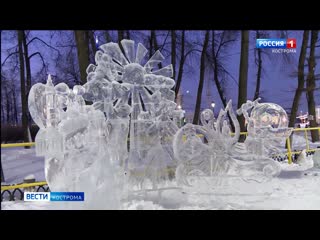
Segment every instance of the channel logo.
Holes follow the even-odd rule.
[[[84,192],[24,192],[24,201],[84,201]]]
[[[290,38],[288,39],[256,39],[256,48],[268,48],[285,49],[295,49],[296,47],[296,39],[294,38]]]

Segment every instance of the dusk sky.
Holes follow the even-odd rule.
[[[297,39],[297,44],[296,53],[288,53],[291,62],[287,63],[281,60],[281,56],[287,53],[271,53],[271,48],[264,51],[270,51],[269,55],[263,58],[263,66],[264,70],[262,74],[261,87],[261,94],[266,101],[278,103],[285,108],[291,108],[292,101],[297,84],[297,76],[292,76],[297,69],[303,31],[289,31],[288,37]],[[193,112],[197,93],[199,78],[199,74],[200,54],[196,53],[187,60],[187,65],[183,77],[181,89],[183,96],[183,108],[189,112]],[[240,36],[238,39],[228,51],[222,55],[225,56],[225,67],[231,75],[228,79],[226,90],[227,99],[233,99],[234,110],[236,108],[237,100],[239,67],[240,57]],[[210,107],[211,100],[216,102],[215,115],[222,106],[214,81],[212,71],[207,71],[203,92],[202,108]],[[255,88],[256,76],[257,68],[254,63],[254,51],[256,44],[255,37],[255,33],[251,30],[250,35],[249,49],[250,53],[249,60],[248,83],[248,99],[252,100]],[[69,40],[57,31],[51,39],[52,31],[32,31],[32,36],[37,36],[58,49],[63,53],[66,47],[59,47],[63,41],[65,45],[70,44]],[[40,42],[37,42],[30,47],[30,53],[37,51],[41,51],[45,60],[49,63],[49,69],[47,73],[56,74],[55,64],[54,62],[55,52]],[[2,31],[1,38],[1,63],[5,59],[8,54],[7,48],[11,48],[17,44],[16,38],[8,39],[9,31]],[[204,31],[186,31],[186,39],[202,44],[203,41]],[[146,42],[146,36],[148,36],[148,31],[133,31],[134,39],[137,46],[138,40]],[[170,38],[164,48],[163,54],[166,58],[163,67],[170,63]],[[31,63],[33,75],[41,68],[40,58],[34,58]],[[300,111],[307,112],[306,95],[304,92],[300,101]],[[105,44],[105,39],[101,31],[95,31],[99,40],[98,45]],[[158,37],[159,46],[162,43],[166,35],[163,29]],[[315,93],[316,105],[320,105],[320,90]],[[273,31],[270,37],[281,38],[279,31]],[[318,57],[315,74],[320,74],[320,63]],[[110,31],[114,41],[116,41],[116,31]],[[316,56],[320,56],[320,48],[316,48]],[[19,75],[17,75],[17,84],[20,85]],[[10,64],[7,64],[3,69],[10,68]],[[317,87],[320,87],[320,82],[317,80]],[[33,83],[40,80],[33,78]],[[179,54],[176,62],[179,63]],[[208,92],[207,88],[211,89]]]

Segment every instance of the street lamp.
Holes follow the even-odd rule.
[[[215,103],[213,101],[211,104],[212,109],[213,108],[215,107]]]

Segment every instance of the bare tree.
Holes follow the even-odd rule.
[[[171,32],[171,61],[173,68],[173,79],[177,78],[176,77],[176,33],[173,29]]]
[[[298,110],[300,98],[303,91],[304,85],[304,64],[306,56],[306,52],[308,43],[309,35],[309,30],[305,30],[303,33],[303,39],[299,58],[298,69],[298,84],[293,101],[291,109],[290,119],[289,120],[289,127],[294,127],[296,117]]]
[[[315,81],[315,69],[316,65],[315,56],[315,48],[318,37],[318,32],[317,30],[313,30],[312,32],[311,30],[311,36],[310,53],[308,61],[308,73],[306,81],[306,85],[307,89],[306,94],[308,105],[308,110],[309,114],[313,116],[313,119],[310,120],[310,127],[317,127],[316,118],[315,105],[314,94],[314,90],[316,86]],[[319,140],[319,134],[317,130],[312,130],[314,131],[311,131],[312,142],[320,141]]]
[[[185,63],[185,57],[186,59],[185,52],[185,30],[182,30],[181,37],[181,49],[179,65],[178,75],[176,80],[175,91],[175,97],[177,98],[179,91],[182,79],[184,63]]]
[[[120,41],[126,38],[124,36],[124,31],[122,30],[118,30],[118,43],[122,42]]]
[[[94,34],[94,31],[88,31],[89,41],[90,39],[91,50],[91,54],[93,60],[95,55],[95,54],[97,50],[96,41]]]
[[[20,70],[20,74],[21,94],[22,114],[22,123],[24,134],[24,142],[28,142],[32,140],[28,138],[31,136],[30,135],[30,131],[28,126],[27,111],[27,105],[26,90],[25,71],[25,66],[23,48],[24,35],[23,30],[19,30],[17,31],[18,35],[18,42]]]
[[[201,108],[201,102],[203,86],[204,82],[205,70],[205,64],[206,52],[208,47],[209,39],[209,30],[207,30],[205,34],[205,35],[202,52],[201,51],[200,70],[200,76],[198,89],[197,93],[197,97],[195,109],[194,113],[193,124],[198,124],[199,120],[199,116]]]
[[[248,30],[245,30],[241,31],[241,52],[240,59],[239,78],[238,99],[238,108],[240,108],[242,104],[246,102],[247,100],[247,83],[248,67],[249,47],[249,32]],[[238,118],[240,126],[240,131],[244,132],[246,129],[245,124],[245,120],[243,115],[238,116]],[[239,141],[243,143],[244,139],[243,135],[239,137]]]
[[[253,100],[255,100],[259,98],[260,92],[261,79],[262,63],[262,59],[261,54],[262,52],[261,48],[256,48],[255,51],[257,53],[257,57],[255,58],[255,62],[257,66],[257,74],[256,87]],[[256,33],[256,38],[259,39],[261,35],[259,30],[257,30]]]
[[[88,31],[76,30],[75,32],[74,30],[77,48],[78,58],[80,73],[81,83],[84,84],[87,82],[86,76],[87,78],[86,70],[89,64],[89,36]]]
[[[109,31],[105,31],[105,39],[107,43],[110,42],[112,42],[112,39],[110,34]]]

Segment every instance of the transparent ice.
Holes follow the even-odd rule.
[[[40,129],[36,137],[36,154],[45,157],[45,176],[51,191],[76,191],[85,192],[85,202],[66,206],[69,208],[100,209],[121,209],[121,200],[126,200],[133,191],[157,190],[161,184],[170,180],[168,173],[173,169],[177,183],[181,186],[193,185],[194,180],[210,178],[210,184],[216,187],[229,182],[225,179],[236,177],[248,181],[266,179],[279,175],[281,169],[279,164],[270,157],[280,151],[276,146],[291,134],[286,113],[280,106],[272,103],[263,103],[248,101],[236,112],[244,115],[248,128],[248,135],[244,143],[239,143],[240,129],[238,121],[230,100],[225,109],[221,110],[216,120],[211,110],[207,109],[201,113],[201,125],[187,124],[179,129],[177,123],[184,117],[184,111],[178,108],[175,99],[172,64],[159,69],[159,65],[165,58],[158,50],[149,60],[144,61],[147,50],[140,42],[136,48],[133,40],[122,40],[120,44],[110,43],[102,45],[95,55],[95,64],[90,64],[87,69],[87,83],[82,86],[76,85],[71,89],[64,83],[53,85],[50,74],[46,84],[37,83],[31,88],[28,101],[31,116]],[[230,126],[232,121],[234,131]]]
[[[85,208],[115,209],[120,207],[120,199],[128,183],[144,188],[145,180],[149,180],[152,184],[152,188],[156,188],[160,181],[168,179],[168,168],[176,166],[172,145],[172,138],[178,129],[177,123],[183,117],[184,111],[177,108],[174,91],[170,89],[176,84],[172,78],[172,65],[157,69],[164,57],[158,50],[144,65],[140,65],[147,52],[146,48],[139,43],[135,52],[134,41],[122,39],[121,44],[125,54],[123,54],[118,44],[110,43],[102,45],[95,55],[96,65],[90,64],[87,69],[87,83],[82,86],[75,86],[71,90],[64,82],[54,86],[49,75],[47,84],[35,84],[30,91],[29,100],[29,108],[32,117],[40,129],[36,137],[36,153],[41,156],[45,156],[45,172],[47,181],[52,191],[85,191]]]
[[[227,105],[225,110],[221,110],[216,121],[211,110],[206,108],[201,114],[201,120],[202,126],[188,124],[178,130],[173,142],[174,148],[174,152],[178,161],[178,165],[176,171],[176,177],[179,184],[190,186],[195,176],[200,177],[209,176],[217,181],[213,181],[212,185],[221,185],[223,181],[229,177],[240,177],[244,180],[248,181],[252,180],[259,181],[266,180],[279,175],[281,171],[281,165],[271,158],[272,154],[279,153],[278,144],[286,139],[291,134],[292,129],[287,127],[288,121],[286,112],[278,105],[271,103],[258,103],[259,99],[253,102],[249,100],[237,110],[237,114],[243,114],[248,125],[248,135],[244,143],[238,143],[240,132],[239,123],[232,108],[232,101],[230,100]],[[235,129],[234,134],[231,134],[231,127],[228,119],[231,119]]]

